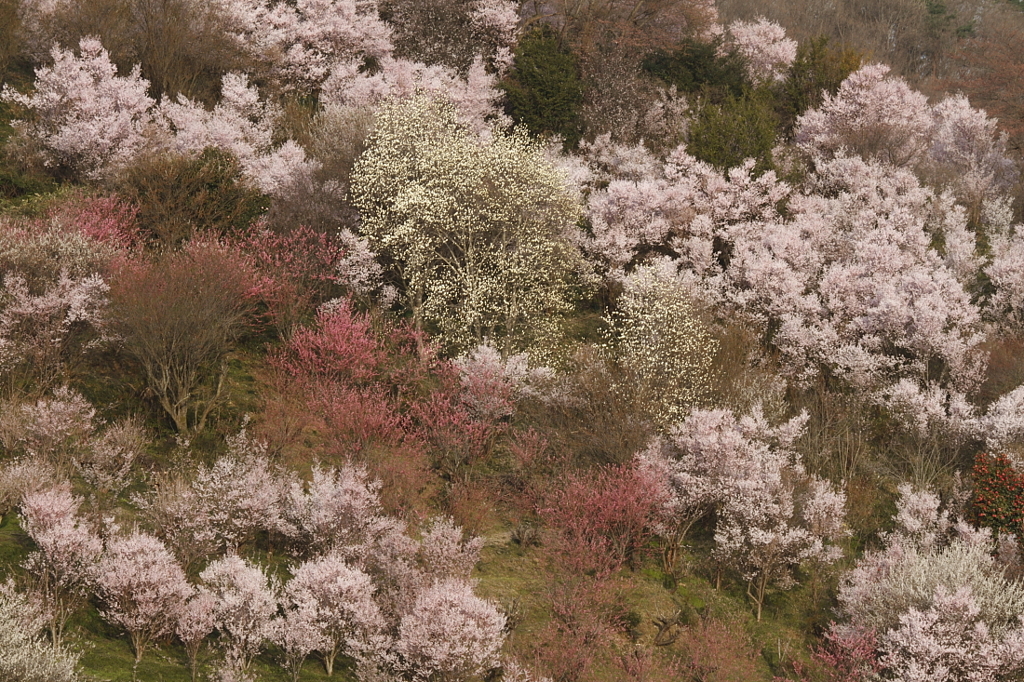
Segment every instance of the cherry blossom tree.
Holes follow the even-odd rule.
[[[288,609],[274,621],[270,640],[281,649],[284,666],[291,675],[292,682],[298,682],[303,664],[311,652],[324,647],[324,638],[317,626],[317,615],[314,610],[299,608]]]
[[[350,63],[362,64],[367,59],[381,59],[391,55],[391,27],[380,19],[376,0],[301,0],[295,4],[279,2],[268,8],[259,19],[257,43],[269,54],[284,83],[288,86],[308,90],[317,88],[336,65]]]
[[[385,58],[381,60],[381,70],[373,74],[368,73],[355,63],[337,66],[324,84],[322,95],[327,105],[376,108],[392,99],[405,99],[418,94],[449,100],[454,108],[459,122],[466,126],[475,134],[485,138],[490,136],[493,127],[506,127],[510,122],[503,113],[500,106],[501,92],[497,87],[497,76],[489,71],[480,57],[473,61],[465,75],[445,66],[424,64],[403,59]]]
[[[414,680],[434,679],[455,682],[471,679],[498,664],[497,655],[504,640],[505,618],[494,605],[473,595],[471,585],[463,580],[452,579],[436,583],[419,594],[411,612],[402,618],[395,649],[401,658],[400,667],[409,673]]]
[[[300,622],[308,632],[305,636],[309,651],[320,651],[328,675],[332,674],[337,656],[344,653],[358,660],[369,654],[371,639],[385,627],[383,617],[374,599],[375,586],[368,574],[348,564],[342,554],[330,553],[299,565],[293,571],[293,576],[284,589],[286,619],[282,625],[287,628],[292,621]]]
[[[677,554],[694,524],[711,513],[722,509],[730,496],[758,473],[755,463],[769,461],[780,464],[793,457],[792,445],[802,432],[807,417],[801,416],[772,428],[760,413],[740,418],[728,410],[695,409],[665,435],[657,438],[636,457],[637,466],[664,488],[664,500],[659,510],[657,531],[666,542],[665,555],[668,570],[675,570]]]
[[[34,588],[41,598],[51,641],[56,646],[60,647],[64,628],[69,618],[82,606],[92,589],[96,565],[103,548],[102,540],[77,515],[82,500],[71,493],[70,485],[65,483],[49,489],[26,495],[21,504],[23,527],[37,547],[26,560],[25,567],[35,578]]]
[[[517,402],[524,397],[539,394],[532,384],[541,385],[554,379],[554,371],[546,367],[529,368],[529,355],[525,353],[515,354],[503,359],[497,349],[486,343],[453,360],[458,371],[462,392],[461,398],[474,417],[493,424],[514,414]]]
[[[311,482],[293,481],[285,497],[282,512],[284,521],[289,527],[288,532],[302,553],[323,554],[334,552],[351,559],[362,558],[375,539],[393,528],[393,521],[385,516],[379,500],[380,482],[371,480],[365,469],[350,464],[338,469],[328,469],[318,466],[313,466]]]
[[[751,81],[758,85],[779,82],[785,78],[789,67],[797,57],[797,42],[787,38],[783,27],[762,17],[755,22],[735,21],[726,28],[727,38],[723,47],[734,51],[742,57],[747,74]]]
[[[173,633],[183,607],[193,591],[186,579],[184,572],[173,556],[156,537],[136,531],[128,535],[109,539],[96,567],[95,581],[98,594],[104,605],[100,612],[105,619],[125,629],[129,635],[137,666],[150,642],[165,635]]]
[[[129,483],[134,465],[144,450],[146,437],[140,422],[134,419],[129,419],[108,426],[98,436],[94,437],[84,450],[77,453],[73,458],[75,467],[84,480],[93,488],[98,498],[113,498],[122,492]]]
[[[902,484],[897,504],[896,529],[883,537],[884,545],[880,550],[868,552],[844,578],[839,591],[840,611],[849,621],[840,627],[869,628],[877,632],[880,663],[897,679],[928,679],[928,675],[949,679],[1010,679],[1024,663],[1020,655],[1024,626],[1019,617],[1024,605],[1024,582],[1008,579],[996,553],[997,544],[988,529],[979,530],[961,521],[954,524],[935,495]]]
[[[54,66],[37,69],[35,93],[25,96],[5,86],[3,100],[24,106],[32,116],[19,125],[23,132],[42,145],[48,165],[95,177],[128,161],[146,146],[153,121],[151,111],[154,101],[146,94],[150,83],[142,78],[138,65],[126,76],[118,76],[116,68],[98,40],[84,37],[79,44],[80,55],[55,46],[52,51]]]
[[[28,457],[12,460],[6,460],[3,467],[0,471],[0,520],[18,506],[26,495],[32,494],[51,487],[60,478],[52,464],[39,458]]]
[[[419,560],[426,575],[435,579],[458,578],[468,579],[473,569],[479,561],[480,551],[484,544],[484,538],[478,537],[464,538],[464,531],[449,517],[434,517],[430,522],[420,542]]]
[[[237,660],[243,670],[248,668],[250,663],[274,634],[274,618],[278,610],[278,583],[267,575],[263,569],[235,555],[231,555],[211,562],[200,575],[203,583],[199,590],[214,595],[217,601],[214,611],[217,631],[222,635],[227,658]]]
[[[1024,670],[1024,622],[1005,632],[993,632],[981,617],[981,611],[970,588],[963,587],[951,595],[940,586],[936,590],[931,606],[922,612],[912,608],[900,617],[899,627],[887,632],[878,644],[882,653],[880,664],[894,680],[924,680],[928,679],[996,681],[1012,679]]]
[[[177,621],[174,628],[175,633],[184,646],[189,665],[192,682],[198,680],[198,657],[203,643],[210,634],[216,629],[217,599],[213,593],[202,591],[195,592],[186,602],[182,604],[177,616]]]
[[[199,559],[220,551],[232,551],[253,538],[258,532],[284,530],[281,517],[282,497],[290,482],[268,459],[264,445],[249,438],[244,430],[229,441],[229,452],[209,466],[199,465],[190,480],[181,476],[167,475],[151,493],[135,496],[134,502],[150,520],[181,561],[187,566]]]
[[[808,111],[797,119],[795,138],[797,145],[811,154],[833,156],[841,149],[898,166],[914,166],[928,150],[932,122],[926,96],[913,90],[902,78],[889,76],[890,67],[880,64],[867,64],[844,80],[835,96],[826,93],[820,107]]]
[[[239,160],[246,178],[263,193],[278,197],[284,196],[295,183],[308,180],[317,169],[317,164],[306,156],[305,151],[294,141],[288,140],[278,147],[274,143],[274,125],[281,112],[270,103],[261,99],[257,88],[249,83],[247,74],[229,73],[222,78],[221,99],[210,112],[201,105],[180,96],[174,101],[163,101],[155,111],[158,121],[171,132],[166,143],[169,151],[196,156],[209,146],[229,151]]]
[[[59,384],[82,357],[102,342],[106,319],[108,285],[97,273],[74,278],[66,271],[62,271],[55,281],[47,283],[40,292],[26,278],[16,272],[8,272],[0,285],[0,375],[6,382],[5,392],[23,389],[45,390]]]
[[[51,396],[41,398],[35,401],[11,407],[3,420],[5,428],[5,445],[13,449],[22,449],[31,457],[48,461],[59,471],[66,475],[75,456],[87,450],[94,431],[96,410],[82,395],[66,386],[55,389]]]
[[[805,479],[803,489],[798,488],[802,471],[798,464],[787,467],[785,463],[764,461],[759,464],[761,475],[738,484],[724,506],[715,532],[716,554],[725,563],[738,571],[747,582],[747,594],[756,606],[756,618],[760,621],[764,602],[770,588],[785,589],[794,585],[793,569],[808,563],[831,564],[842,557],[842,550],[833,543],[844,535],[845,495],[835,490],[828,483],[816,478]]]

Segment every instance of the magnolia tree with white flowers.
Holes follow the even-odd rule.
[[[572,242],[580,212],[579,199],[560,172],[545,159],[541,147],[520,131],[509,133],[495,131],[490,141],[481,141],[457,122],[453,106],[443,100],[421,96],[381,107],[365,153],[357,162],[352,179],[352,199],[362,215],[362,230],[375,250],[392,259],[416,327],[433,329],[445,348],[466,351],[488,338],[505,354],[551,342],[558,334],[559,318],[571,308],[572,287],[580,281],[585,266]]]

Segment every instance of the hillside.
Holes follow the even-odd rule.
[[[992,0],[808,3],[693,0],[297,0],[0,0],[0,580],[0,679],[12,682],[167,681],[541,682],[1019,680],[1024,676],[1024,92],[1024,13],[1018,3]]]

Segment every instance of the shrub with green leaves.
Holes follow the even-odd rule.
[[[568,48],[562,44],[554,30],[550,26],[544,25],[523,37],[515,52],[515,65],[501,85],[506,94],[507,112],[516,122],[525,125],[533,134],[553,134],[561,136],[569,149],[578,145],[582,132],[580,112],[583,102],[583,89],[576,58]]]
[[[749,86],[746,76],[742,59],[734,53],[719,55],[718,44],[697,41],[691,39],[682,42],[676,50],[669,52],[663,50],[651,53],[644,59],[642,66],[645,71],[670,85],[675,85],[680,92],[691,93],[711,91],[719,97],[728,94],[739,98]]]
[[[756,159],[755,171],[759,173],[771,169],[773,165],[772,150],[775,145],[778,119],[773,109],[773,101],[771,95],[763,89],[746,93],[738,97],[729,94],[718,104],[706,100],[698,112],[691,126],[687,151],[697,158],[722,169],[734,168],[741,165],[746,158]]]
[[[268,198],[247,185],[242,178],[242,169],[237,159],[228,152],[209,147],[196,158],[168,155],[144,157],[124,169],[114,181],[114,187],[120,195],[139,207],[138,222],[152,239],[165,246],[173,247],[199,233],[217,237],[244,231],[254,219],[268,209]]]

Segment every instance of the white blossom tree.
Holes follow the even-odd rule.
[[[496,131],[490,141],[482,143],[457,123],[452,106],[443,101],[420,96],[381,108],[365,154],[357,161],[352,180],[353,201],[362,214],[362,229],[374,249],[393,260],[416,326],[435,328],[443,345],[455,350],[468,350],[489,337],[504,353],[519,351],[555,337],[560,316],[569,310],[572,283],[577,280],[584,265],[570,239],[579,215],[578,197],[567,187],[564,177],[545,160],[540,147],[520,132],[507,134]]]
[[[77,673],[78,656],[62,646],[53,646],[40,635],[39,620],[45,620],[36,607],[26,596],[15,589],[12,583],[0,584],[0,622],[3,626],[0,630],[0,678],[8,682],[76,682],[80,679]]]

